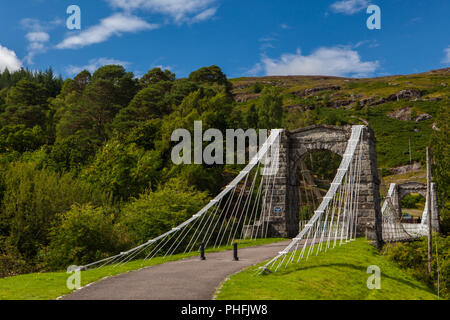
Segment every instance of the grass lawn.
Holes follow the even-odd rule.
[[[64,271],[60,272],[37,273],[14,276],[0,279],[0,300],[53,300],[62,295],[65,295],[71,292],[66,285],[67,278],[71,275]],[[126,263],[116,267],[112,266],[107,266],[102,268],[89,270],[81,272],[81,285],[83,286],[97,281],[105,277],[112,276],[154,265],[160,264],[171,261],[179,260],[198,255],[198,252],[192,252],[188,254],[179,254],[166,257],[156,257],[151,260],[138,260]],[[241,248],[272,243],[286,240],[281,238],[275,239],[242,240],[239,246]],[[227,250],[231,250],[233,246],[225,246],[214,249],[206,250],[206,253]]]
[[[308,261],[303,260],[298,264],[292,264],[287,268],[282,267],[275,273],[259,275],[256,274],[257,269],[261,264],[249,268],[230,277],[217,292],[216,300],[240,300],[244,299],[253,300],[263,299],[274,300],[314,300],[319,299],[342,300],[376,300],[399,299],[403,300],[422,299],[437,299],[436,295],[425,285],[415,279],[392,262],[383,257],[365,239],[359,239],[354,242],[343,245],[324,253],[310,256]],[[369,290],[366,285],[368,277],[372,274],[367,274],[367,266],[376,265],[381,268],[381,290]]]

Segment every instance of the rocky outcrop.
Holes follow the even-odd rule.
[[[411,109],[405,107],[394,111],[388,114],[388,117],[399,120],[406,121],[411,120]]]
[[[235,102],[239,102],[237,103],[243,102],[247,102],[247,101],[256,99],[261,95],[259,94],[235,94],[234,98]]]
[[[416,119],[413,119],[417,122],[425,121],[433,118],[432,117],[432,116],[426,113],[424,113],[420,115],[414,118]]]
[[[412,164],[390,169],[390,171],[394,174],[402,174],[410,172],[418,171],[422,169],[421,165],[418,163],[416,162]]]
[[[341,89],[341,87],[339,86],[332,85],[328,86],[324,86],[312,88],[307,89],[298,91],[291,92],[294,96],[301,97],[312,95],[319,92],[324,91],[330,90],[337,91]]]
[[[351,104],[356,100],[353,99],[349,99],[347,100],[343,100],[331,101],[329,104],[330,107],[335,108],[339,108],[345,106],[347,106]]]
[[[438,127],[437,127],[436,123],[433,123],[432,125],[432,129],[436,131],[440,131],[442,130]]]
[[[398,109],[388,114],[388,117],[404,121],[410,121],[412,120],[418,122],[426,121],[427,120],[432,119],[432,116],[426,113],[423,113],[417,116],[413,117],[412,116],[412,112],[410,108],[405,107],[405,108]]]
[[[415,98],[419,98],[423,95],[422,91],[421,91],[417,89],[410,89],[406,90],[402,90],[392,95],[387,98],[389,102],[390,101],[397,100],[397,101],[402,100],[411,100]]]
[[[360,100],[360,104],[364,106],[368,105],[369,106],[374,106],[393,101],[408,100],[419,99],[423,95],[422,91],[421,91],[417,89],[410,89],[408,90],[402,90],[394,94],[390,95],[387,97],[381,97],[381,98],[374,96]]]
[[[317,87],[315,88],[307,89],[304,91],[305,95],[311,95],[318,92],[330,90],[337,91],[341,89],[341,87],[339,86],[332,85],[330,86]]]
[[[284,107],[288,110],[299,109],[303,111],[312,110],[314,109],[314,106],[309,105],[297,104],[291,104],[293,105],[288,105]]]

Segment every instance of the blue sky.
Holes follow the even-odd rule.
[[[180,77],[185,77],[198,68],[214,64],[220,66],[229,77],[300,74],[312,74],[363,77],[416,73],[450,66],[450,0],[276,0],[44,0],[1,0],[2,4],[0,12],[0,69],[16,69],[22,66],[31,69],[44,69],[50,66],[64,77],[71,77],[85,68],[92,70],[104,64],[122,64],[139,77],[155,66],[169,68]],[[81,30],[68,30],[66,26],[67,6],[75,4],[81,8]],[[369,30],[365,24],[369,16],[365,11],[371,3],[381,8],[381,30]]]

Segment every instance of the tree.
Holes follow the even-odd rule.
[[[49,96],[47,91],[45,87],[41,84],[37,83],[27,80],[22,80],[17,83],[17,85],[10,89],[7,96],[6,103],[11,106],[28,106],[45,105]]]
[[[75,85],[75,90],[76,90],[81,93],[82,92],[83,92],[86,87],[92,82],[92,77],[90,72],[86,70],[84,70],[80,72],[73,80],[76,86]]]
[[[123,66],[119,65],[107,65],[98,69],[92,76],[92,83],[101,82],[108,82],[115,88],[113,96],[115,103],[123,107],[126,107],[138,90],[138,81],[136,80],[131,72],[127,73]]]
[[[52,69],[51,68],[45,71],[33,71],[22,69],[11,73],[9,70],[5,69],[5,71],[0,73],[0,90],[4,88],[10,88],[16,86],[17,83],[23,80],[34,82],[36,84],[41,84],[47,91],[50,97],[54,97],[59,94],[63,83],[62,77],[56,77]]]
[[[203,67],[193,72],[189,76],[189,80],[200,84],[207,85],[212,85],[214,84],[225,87],[226,92],[230,91],[232,87],[231,83],[228,81],[226,76],[218,66],[213,65],[209,67]]]
[[[302,128],[316,124],[317,121],[318,123],[317,113],[313,110],[309,110],[304,111],[299,108],[296,108],[288,113],[286,121],[286,126],[288,130],[293,130],[297,129]]]
[[[28,128],[32,128],[36,126],[44,127],[48,119],[48,108],[44,106],[40,105],[23,105],[21,106],[15,105],[11,106],[7,106],[3,114],[0,115],[0,123],[5,126],[10,125],[23,125]]]
[[[150,191],[143,194],[138,198],[132,199],[123,209],[121,213],[121,223],[133,237],[133,243],[139,244],[147,241],[168,231],[172,228],[180,224],[197,212],[204,206],[208,198],[206,193],[196,191],[192,188],[187,186],[185,182],[179,179],[175,179],[154,191]]]
[[[70,209],[71,205],[78,203],[82,204],[89,202],[96,204],[102,204],[107,203],[108,197],[101,191],[90,184],[75,178],[72,174],[66,173],[61,175],[51,170],[45,169],[37,169],[33,163],[12,163],[4,173],[3,184],[3,198],[0,213],[0,238],[5,237],[9,245],[14,246],[29,262],[33,262],[41,247],[48,244],[49,229],[57,222],[56,215]]]
[[[258,114],[259,128],[267,129],[271,129],[280,128],[282,125],[284,111],[283,108],[283,100],[280,89],[276,87],[267,87],[262,90],[261,96],[261,104],[259,105]]]
[[[250,128],[257,129],[258,127],[258,115],[255,104],[251,104],[251,105],[248,112],[247,111],[246,119],[247,127]]]
[[[133,144],[125,145],[117,141],[112,140],[107,143],[97,154],[92,164],[87,167],[82,173],[82,177],[89,182],[98,186],[100,189],[112,194],[117,199],[126,200],[132,196],[136,196],[152,186],[156,186],[159,179],[159,171],[161,168],[161,161],[159,153],[155,151],[146,151]]]
[[[116,87],[109,81],[100,79],[90,84],[84,91],[80,102],[71,104],[62,109],[59,115],[60,119],[56,127],[58,139],[67,137],[81,132],[100,142],[106,141],[107,137],[106,126],[111,123],[118,112],[122,107],[117,104],[116,95]]]
[[[28,128],[23,125],[10,125],[4,127],[0,129],[0,152],[9,152],[16,151],[21,153],[36,150],[46,143],[46,137],[41,127],[37,126],[32,128]]]
[[[108,257],[126,249],[128,242],[128,237],[115,223],[115,218],[114,213],[110,209],[103,207],[95,207],[86,203],[85,205],[73,205],[70,210],[64,213],[59,216],[61,223],[50,230],[50,243],[44,252],[44,259],[47,266],[51,269],[58,269],[67,267],[69,265],[82,265]]]
[[[156,118],[138,124],[137,126],[132,128],[126,135],[124,139],[125,143],[130,144],[135,143],[138,147],[143,148],[146,150],[152,150],[156,148],[156,143],[161,140],[161,134],[160,130],[163,122],[163,120]]]
[[[171,101],[169,96],[161,92],[161,86],[155,85],[150,85],[138,92],[130,103],[128,107],[121,110],[114,120],[113,128],[121,132],[125,132],[129,129],[138,125],[138,123],[153,119],[159,118],[170,112],[171,105]]]
[[[126,71],[124,67],[120,65],[105,65],[96,70],[92,76],[92,81],[104,80],[109,81],[117,85],[119,84],[120,79],[124,77],[126,75]]]
[[[150,70],[139,80],[141,87],[145,88],[146,86],[157,83],[163,81],[174,81],[175,79],[175,74],[170,71],[171,70],[166,70],[162,71],[161,68],[152,68],[154,69]]]
[[[99,147],[97,143],[93,139],[88,136],[79,133],[56,141],[52,147],[48,157],[49,166],[60,172],[75,170],[79,170],[86,164],[90,163]]]

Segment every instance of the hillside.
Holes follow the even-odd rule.
[[[310,256],[308,261],[302,260],[298,265],[294,263],[287,268],[281,268],[275,273],[256,276],[255,274],[259,265],[247,269],[230,277],[217,292],[216,299],[223,300],[319,300],[323,299],[334,300],[418,300],[438,299],[430,289],[393,263],[379,253],[363,239],[359,239],[354,242],[343,245],[325,253]],[[379,267],[381,271],[381,289],[368,290],[366,282],[369,276],[367,269],[371,264]]]
[[[274,86],[280,88],[283,96],[283,106],[287,111],[285,127],[289,129],[294,129],[315,123],[340,124],[369,124],[374,131],[378,142],[377,146],[379,166],[383,168],[391,168],[410,164],[409,147],[411,142],[411,161],[423,162],[425,147],[429,141],[433,129],[434,119],[439,111],[449,106],[450,88],[450,67],[418,74],[383,77],[368,79],[360,79],[317,76],[284,76],[253,78],[242,78],[232,79],[234,99],[244,110],[248,110],[252,104],[257,104],[260,99],[262,88],[269,86]]]

